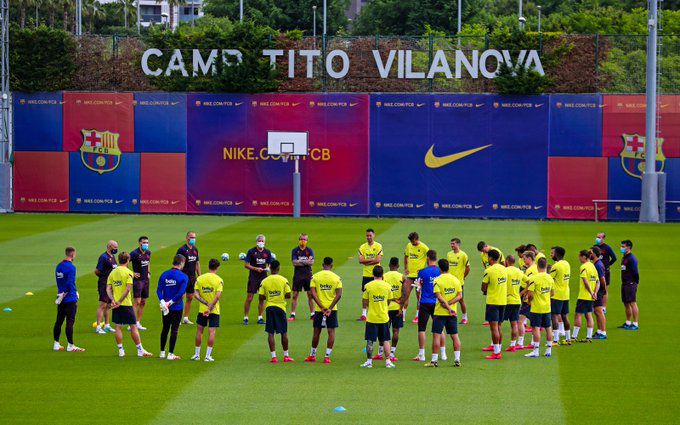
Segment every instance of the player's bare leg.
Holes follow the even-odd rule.
[[[311,291],[307,291],[306,294],[307,294],[309,310],[310,310],[310,316],[312,316],[313,318],[314,312],[314,303]]]
[[[291,305],[291,318],[295,317],[296,313],[297,305],[298,303],[299,291],[293,291]]]
[[[136,315],[138,323],[140,323],[142,318],[143,314],[146,304],[146,299],[142,298],[137,298],[135,299],[136,309]]]
[[[196,360],[194,361],[200,360],[200,351],[202,343],[202,339],[204,328],[203,326],[197,325],[197,329],[195,339],[195,352],[194,356],[191,357],[191,360]]]
[[[248,324],[248,319],[251,303],[253,299],[254,294],[248,293],[247,292],[246,298],[244,304],[244,324]]]
[[[189,324],[190,324],[190,322],[188,318],[190,314],[192,301],[194,297],[192,293],[188,293],[187,295],[186,293],[186,298],[183,319],[182,323]]]
[[[462,317],[461,324],[466,324],[468,323],[467,312],[467,307],[464,299],[464,295],[463,295],[463,299],[462,297],[459,302],[461,309]],[[460,293],[464,294],[464,290]]]

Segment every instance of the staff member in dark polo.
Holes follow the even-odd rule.
[[[611,246],[605,243],[606,234],[603,232],[599,232],[596,236],[595,242],[601,253],[599,257],[605,269],[605,276],[604,274],[607,290],[610,284],[610,280],[611,276],[610,271],[611,266],[617,261],[617,258],[614,251]],[[602,303],[604,313],[606,313],[606,309],[608,300],[608,290],[603,294]]]
[[[65,258],[57,266],[55,272],[58,295],[56,302],[57,306],[57,316],[53,330],[54,342],[54,351],[61,351],[65,349],[59,342],[62,326],[65,319],[66,321],[66,334],[68,342],[66,351],[71,352],[84,352],[85,349],[75,346],[73,339],[73,327],[75,322],[77,307],[77,302],[79,297],[75,283],[76,277],[76,269],[72,262],[76,256],[76,249],[68,246],[65,250]]]
[[[249,270],[247,286],[247,294],[244,306],[244,313],[243,324],[248,326],[249,320],[249,312],[251,303],[254,295],[258,293],[261,283],[267,276],[267,272],[272,262],[272,254],[270,250],[265,248],[265,236],[261,234],[256,237],[256,246],[252,248],[247,252],[244,264],[244,267]],[[258,303],[258,319],[257,324],[266,324],[263,318],[264,302],[260,299]]]

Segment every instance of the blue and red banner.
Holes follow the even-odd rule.
[[[306,215],[347,215],[585,219],[595,218],[593,199],[639,200],[644,161],[645,101],[641,95],[554,95],[513,97],[490,95],[436,94],[270,94],[102,93],[61,92],[57,93],[13,93],[15,205],[16,211],[50,211],[243,214],[292,214],[294,161],[285,162],[267,152],[267,131],[307,132],[309,138],[308,155],[299,161],[302,182],[301,212]],[[660,141],[656,156],[657,169],[667,173],[667,200],[680,200],[680,95],[660,96]],[[599,219],[637,220],[640,203],[613,202],[600,205]],[[680,205],[667,204],[667,220],[680,220]]]

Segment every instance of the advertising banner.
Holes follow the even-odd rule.
[[[595,214],[593,200],[600,200],[607,199],[608,162],[606,158],[570,157],[550,157],[548,169],[548,218],[594,220]],[[603,220],[607,219],[607,204],[598,204],[598,219]]]
[[[121,154],[115,167],[106,171],[91,167],[82,157],[80,152],[70,152],[69,157],[69,163],[70,211],[79,212],[115,212],[136,213],[140,211],[139,205],[140,185],[140,158],[138,153],[125,153]]]
[[[106,93],[64,92],[63,97],[63,151],[79,152],[85,157],[102,162],[123,152],[134,152],[134,126],[133,93]],[[110,163],[101,165],[102,169],[110,167]],[[103,135],[108,135],[105,141]]]
[[[135,135],[134,139],[136,152],[182,153],[186,153],[186,136],[187,132],[186,123],[186,93],[134,93],[134,121]]]
[[[371,214],[390,216],[415,216],[544,218],[546,213],[548,138],[548,96],[518,97],[503,97],[488,95],[400,95],[382,94],[371,96],[371,166]]]
[[[157,213],[186,213],[186,155],[179,153],[141,153],[140,207],[140,211],[144,213],[148,212]]]
[[[600,157],[602,152],[602,96],[598,94],[556,94],[550,96],[550,156],[579,157]]]
[[[49,92],[31,93],[13,92],[13,133],[14,151],[62,151],[62,92]]]
[[[267,131],[292,131],[308,133],[308,156],[300,160],[300,170],[302,177],[302,201],[301,210],[303,214],[365,215],[368,211],[368,96],[348,94],[278,95],[236,95],[190,94],[188,98],[188,130],[187,171],[188,210],[192,212],[215,213],[274,214],[292,214],[293,204],[292,176],[294,169],[293,159],[284,164],[279,157],[267,155]]]
[[[19,211],[69,211],[69,164],[68,153],[62,152],[14,152],[14,210]]]

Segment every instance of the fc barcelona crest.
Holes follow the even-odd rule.
[[[621,159],[621,164],[625,172],[632,177],[641,179],[645,169],[645,150],[646,138],[637,134],[623,134],[623,148],[619,155]],[[662,149],[664,138],[657,138],[657,149],[656,154],[657,170],[663,171],[666,157],[664,155]]]
[[[118,145],[119,134],[106,131],[88,130],[82,129],[83,143],[80,149],[82,163],[89,169],[100,174],[113,171],[117,168],[120,163],[121,152]]]

